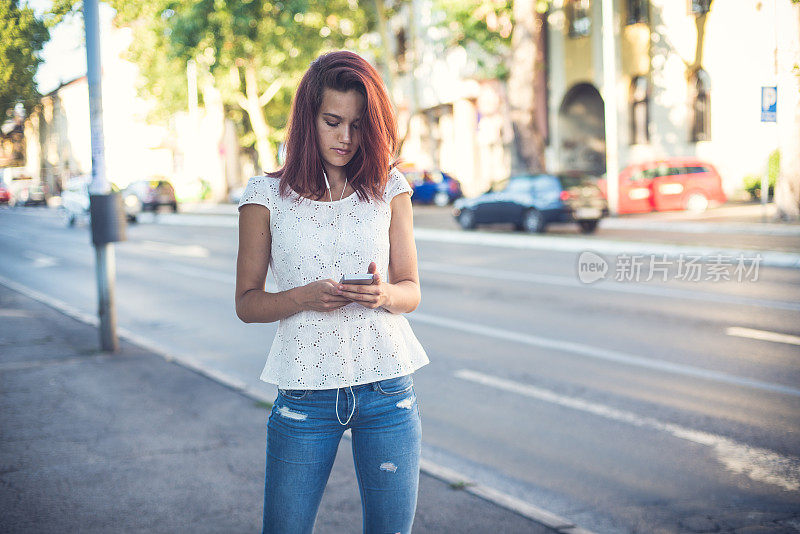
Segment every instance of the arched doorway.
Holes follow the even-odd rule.
[[[559,110],[560,164],[564,171],[579,171],[598,176],[606,172],[606,154],[604,112],[604,102],[599,92],[592,84],[580,83],[573,86],[564,96]]]

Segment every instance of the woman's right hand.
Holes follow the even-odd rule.
[[[352,301],[338,294],[337,283],[331,279],[325,279],[316,281],[297,288],[295,299],[303,310],[311,310],[321,312],[332,311],[351,303]]]

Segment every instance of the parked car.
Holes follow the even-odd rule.
[[[166,206],[174,212],[179,211],[174,188],[169,181],[161,179],[155,180],[142,180],[133,182],[124,189],[123,196],[133,195],[141,202],[141,211],[157,211],[159,207]]]
[[[73,178],[68,181],[61,195],[61,204],[59,209],[65,222],[69,226],[74,226],[78,221],[90,221],[90,204],[89,187],[92,177],[84,175]],[[127,220],[136,223],[138,215],[141,211],[141,204],[135,195],[122,192],[123,205]],[[112,192],[120,192],[116,185],[112,183]]]
[[[671,158],[663,160],[651,161],[629,165],[619,175],[619,192],[618,213],[637,213],[654,211],[683,210],[698,212],[705,211],[709,206],[723,204],[727,199],[722,187],[721,177],[712,164],[693,158]],[[604,178],[597,182],[607,199],[607,184]]]
[[[234,204],[238,204],[244,192],[245,188],[244,186],[239,186],[230,189],[228,195],[228,202]]]
[[[436,170],[421,170],[413,168],[405,169],[401,169],[412,188],[412,202],[419,203],[430,203],[440,206],[445,206],[463,196],[460,182],[449,174]]]
[[[9,205],[11,204],[11,194],[9,188],[2,182],[0,182],[0,205],[4,204]]]
[[[47,191],[45,186],[28,176],[16,176],[11,179],[9,186],[11,197],[11,204],[19,206],[46,206],[46,196]]]
[[[454,216],[463,229],[471,229],[481,224],[512,223],[517,229],[539,233],[545,231],[547,224],[554,222],[577,222],[582,233],[590,233],[595,231],[601,218],[608,215],[607,203],[596,183],[596,179],[588,176],[578,176],[541,174],[516,176],[498,183],[489,191],[478,197],[471,199],[458,199],[454,205]]]

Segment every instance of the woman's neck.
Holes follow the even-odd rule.
[[[334,200],[338,200],[349,194],[348,188],[348,184],[344,168],[340,167],[335,167],[329,168],[325,165],[325,170],[330,186],[330,197],[327,199]]]
[[[325,171],[329,182],[332,188],[341,189],[345,184],[347,180],[345,171],[343,167],[325,166]]]

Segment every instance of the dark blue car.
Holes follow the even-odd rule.
[[[405,170],[403,172],[410,184],[413,190],[412,197],[412,201],[416,203],[430,203],[440,206],[445,206],[462,197],[462,192],[460,182],[448,174],[438,171]]]
[[[498,183],[489,191],[476,198],[458,200],[455,204],[454,215],[463,229],[472,229],[481,224],[509,223],[514,224],[517,229],[537,233],[544,232],[548,223],[555,222],[577,222],[582,232],[590,233],[595,231],[601,218],[608,215],[607,203],[596,183],[596,179],[590,177],[541,174],[535,175],[516,176]]]

